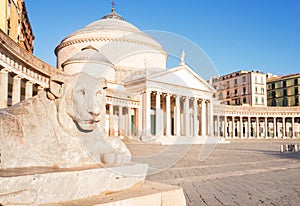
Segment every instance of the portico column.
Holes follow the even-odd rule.
[[[201,128],[201,136],[206,136],[206,126],[207,122],[206,117],[206,104],[204,99],[202,99],[201,104],[201,125],[202,123]]]
[[[33,89],[33,83],[31,81],[27,81],[25,87],[25,99],[31,98],[32,97]]]
[[[170,136],[171,134],[171,130],[170,132],[171,126],[171,108],[170,99],[170,95],[171,94],[167,93],[166,98],[166,136]]]
[[[21,78],[17,75],[13,77],[12,92],[12,105],[16,104],[16,103],[20,102],[21,88]]]
[[[243,120],[241,115],[240,120],[240,138],[243,138]]]
[[[214,126],[213,111],[213,104],[211,99],[209,102],[209,111],[208,115],[209,119],[210,126],[209,124],[210,128],[209,126],[210,130],[209,128],[210,133],[209,135],[213,137],[214,135],[213,130],[214,132],[214,128],[213,124]]]
[[[3,68],[0,72],[0,108],[6,108],[8,104],[8,71],[4,69]]]
[[[292,138],[295,138],[295,130],[294,123],[295,125],[294,118],[295,117],[292,117]]]
[[[146,91],[144,94],[144,101],[145,99],[144,106],[145,109],[143,110],[145,111],[144,116],[144,134],[147,136],[151,136],[151,115],[150,111],[151,103],[151,93],[150,91]]]
[[[219,132],[220,126],[220,117],[221,116],[217,115],[217,125],[216,132],[215,132],[217,137],[221,136],[220,135],[220,130]]]
[[[259,119],[260,118],[256,117],[256,137],[259,138]]]
[[[155,132],[156,130],[156,135],[159,136],[161,135],[161,114],[160,116],[161,109],[161,101],[160,97],[161,93],[159,92],[157,92],[156,95],[156,113],[155,111],[156,115],[156,125]]]
[[[283,124],[282,122],[283,126],[283,138],[286,138],[286,126],[285,117],[282,117],[282,120]]]
[[[190,125],[189,110],[189,97],[185,97],[185,136],[190,136]]]
[[[43,91],[44,91],[44,87],[39,85],[37,91],[38,95],[39,94]]]
[[[131,136],[131,126],[132,128],[131,116],[132,108],[130,107],[126,108],[128,109],[128,113],[127,116],[128,114],[127,119],[128,124],[127,127],[127,135],[130,136]]]
[[[273,126],[274,134],[274,138],[277,138],[277,133],[276,135],[277,131],[277,124],[276,120],[277,122],[276,117],[274,117],[273,120]]]
[[[248,138],[251,138],[251,117],[248,117]]]
[[[109,104],[109,134],[110,136],[114,136],[114,122],[113,109],[113,105],[111,104]]]
[[[142,92],[139,96],[140,107],[139,105],[137,115],[137,120],[136,125],[137,123],[136,135],[140,137],[138,138],[141,138],[141,135],[145,135],[144,132],[146,130],[143,130],[143,126],[144,118],[143,114],[144,110],[144,95]]]
[[[236,117],[232,116],[232,138],[236,137],[235,136],[235,118]]]
[[[194,112],[193,116],[194,124],[194,136],[198,136],[199,125],[198,124],[198,99],[194,98],[193,112]]]
[[[224,119],[224,138],[227,138],[227,117],[225,114]]]
[[[180,131],[180,96],[177,95],[176,98],[175,102],[176,100],[176,134],[177,136],[181,136]]]
[[[248,134],[248,123],[246,120],[243,124],[245,129],[244,138],[247,138]],[[247,120],[248,120],[248,119],[247,118]]]
[[[124,128],[122,119],[123,117],[123,110],[122,106],[119,106],[119,133],[118,131],[120,137],[122,134],[123,132],[124,134]]]
[[[265,138],[268,138],[268,126],[267,117],[265,117],[265,128],[264,126],[265,132]]]

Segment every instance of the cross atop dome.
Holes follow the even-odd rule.
[[[113,0],[111,4],[113,5],[112,6],[111,12],[114,13],[115,9],[114,5],[115,7],[115,2]]]
[[[112,6],[111,13],[103,17],[102,19],[111,19],[124,20],[123,17],[116,13],[115,12],[115,3],[113,0],[111,4]]]

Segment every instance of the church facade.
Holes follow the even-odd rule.
[[[168,55],[159,43],[133,25],[127,22],[119,15],[112,10],[112,13],[67,36],[54,50],[57,57],[57,68],[54,68],[21,49],[4,34],[0,36],[6,44],[1,45],[0,71],[0,107],[10,106],[34,95],[48,86],[50,76],[58,74],[73,74],[79,72],[85,72],[96,77],[104,77],[108,80],[105,133],[109,136],[128,137],[145,141],[155,141],[163,143],[172,143],[175,138],[187,139],[191,137],[198,143],[205,139],[214,138],[296,138],[300,138],[300,107],[289,108],[277,107],[253,107],[249,106],[243,107],[222,105],[212,97],[217,91],[185,64],[183,55],[179,65],[174,68],[167,68],[166,64]]]

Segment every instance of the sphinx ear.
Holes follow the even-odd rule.
[[[63,84],[66,83],[66,76],[62,75],[54,75],[54,76],[50,78],[49,87],[49,89],[52,95],[54,95],[55,98],[58,98],[62,96],[63,94]]]
[[[98,79],[102,86],[103,90],[106,90],[107,88],[107,82],[106,78],[101,77],[99,78]]]

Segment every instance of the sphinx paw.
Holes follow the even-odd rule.
[[[105,153],[101,155],[101,161],[103,164],[116,165],[123,165],[129,163],[131,160],[131,155],[127,153],[116,153],[113,152],[109,153]]]

